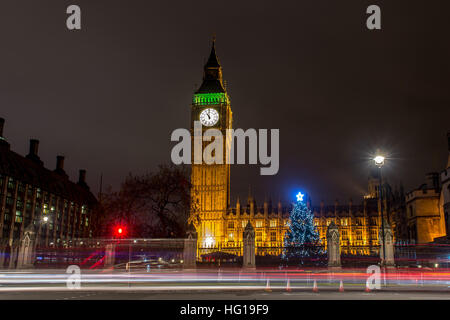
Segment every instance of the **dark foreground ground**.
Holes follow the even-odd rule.
[[[445,292],[423,291],[412,292],[398,291],[400,292],[390,291],[386,292],[380,291],[367,293],[358,291],[347,291],[343,292],[335,291],[319,291],[318,293],[302,291],[285,292],[281,291],[263,292],[167,292],[163,293],[159,292],[139,291],[96,291],[70,290],[72,291],[28,292],[4,292],[0,293],[0,300],[109,300],[164,300],[168,299],[173,300],[321,300],[412,300],[450,300],[450,291]]]

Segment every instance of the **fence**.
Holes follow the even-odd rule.
[[[413,241],[398,241],[395,245],[395,261],[397,266],[402,266],[406,267],[410,266],[427,267],[433,267],[440,266],[450,267],[450,244],[443,244],[431,243],[417,244]]]
[[[153,268],[174,268],[181,267],[183,257],[184,239],[126,239],[122,240],[100,239],[91,239],[83,241],[82,239],[73,243],[62,246],[37,247],[35,250],[35,255],[33,264],[35,268],[62,268],[72,265],[77,265],[81,268],[85,268],[94,269],[106,266],[107,254],[113,254],[113,263],[117,269],[140,268],[150,269]],[[108,253],[108,245],[112,245],[112,253]]]

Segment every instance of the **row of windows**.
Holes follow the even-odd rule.
[[[278,225],[278,220],[274,219],[273,219],[269,221],[269,227],[277,227]],[[262,228],[263,226],[263,220],[256,220],[255,225],[256,228]],[[235,228],[235,222],[233,221],[229,221],[227,227],[231,230]],[[244,220],[240,222],[243,229],[244,228],[247,226],[248,221]]]
[[[277,241],[277,233],[275,231],[271,231],[269,235],[269,238],[271,242],[273,242]],[[263,241],[263,236],[262,232],[256,232],[256,241],[259,242]]]
[[[52,231],[56,228],[59,231],[62,227],[65,231],[70,218],[70,224],[69,228],[72,229],[72,225],[80,223],[81,228],[89,226],[89,220],[86,216],[88,212],[86,205],[78,206],[72,201],[63,200],[58,202],[55,195],[43,192],[40,188],[34,188],[23,183],[12,178],[8,178],[8,182],[6,186],[6,198],[4,190],[6,178],[0,174],[0,200],[5,196],[4,221],[4,235],[7,235],[11,225],[15,231],[20,232],[20,224],[25,223],[27,226],[31,221],[31,216],[34,202],[35,218],[34,224],[41,223],[35,219],[39,219],[43,216],[48,216],[50,219],[44,228]],[[15,214],[12,214],[12,211],[15,207]],[[19,235],[14,232],[14,237]],[[13,218],[15,223],[11,224]],[[71,209],[69,218],[69,209]],[[61,220],[62,215],[64,218]],[[34,199],[34,193],[36,196]]]
[[[346,218],[340,218],[342,219],[338,219],[337,222],[340,226],[349,226],[350,224],[350,219]],[[364,218],[357,218],[353,221],[356,226],[360,226],[364,225]],[[377,218],[369,218],[371,219],[367,222],[371,225],[377,225]],[[314,224],[317,226],[321,226],[319,225],[324,224],[322,219],[315,219]],[[327,219],[326,221],[326,225],[329,226],[334,219]]]
[[[349,226],[349,219],[345,218],[341,218],[339,221],[341,226]],[[277,227],[278,225],[278,220],[276,219],[271,219],[269,222],[269,227]],[[364,225],[364,221],[363,218],[356,218],[355,223],[355,225],[360,226]],[[263,226],[263,221],[265,220],[256,220],[255,225],[256,228],[262,228]],[[229,221],[228,224],[228,229],[234,229],[235,225],[234,221]],[[377,218],[372,218],[368,221],[370,221],[370,225],[377,225]],[[320,226],[320,220],[316,218],[314,222],[315,226]],[[244,220],[240,223],[242,223],[242,227],[245,228],[248,222]],[[328,227],[330,224],[332,220],[333,222],[333,219],[327,219],[326,224]],[[285,226],[287,225],[287,219],[286,221]]]

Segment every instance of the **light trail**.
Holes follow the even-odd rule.
[[[213,290],[260,290],[265,288],[269,282],[271,290],[285,290],[289,280],[291,290],[310,290],[315,280],[318,286],[333,287],[342,281],[344,285],[350,288],[356,287],[364,288],[369,275],[361,270],[316,272],[268,270],[253,272],[224,271],[216,272],[198,270],[197,272],[178,271],[151,273],[123,273],[113,272],[109,273],[86,271],[80,275],[80,284],[83,290],[128,290]],[[58,290],[65,289],[69,278],[73,274],[66,274],[64,270],[60,270],[50,273],[22,272],[6,272],[0,273],[0,291],[21,290]],[[448,290],[450,283],[450,270],[445,269],[431,272],[415,271],[395,271],[380,275],[380,279],[386,278],[386,288],[390,286],[405,287],[412,289],[422,289],[426,287],[435,287],[441,290]]]

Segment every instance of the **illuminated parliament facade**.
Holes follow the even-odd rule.
[[[223,164],[206,164],[203,160],[199,163],[192,162],[191,180],[192,186],[191,198],[192,206],[189,220],[194,224],[198,237],[198,255],[217,250],[242,256],[243,231],[249,221],[255,230],[256,250],[256,255],[277,255],[281,253],[291,206],[284,206],[279,202],[273,206],[271,201],[265,201],[259,207],[251,194],[242,204],[239,199],[233,208],[230,203],[230,165],[223,160]],[[327,206],[322,203],[317,207],[313,207],[308,199],[307,204],[314,213],[316,225],[323,245],[326,245],[326,233],[328,225],[333,221],[339,226],[341,237],[341,249],[342,253],[365,254],[370,254],[371,246],[378,247],[378,229],[380,225],[380,214],[377,193],[379,181],[373,176],[369,181],[369,193],[363,200],[363,205],[355,205],[350,201],[345,204],[336,203],[331,206]],[[232,129],[232,114],[230,100],[223,82],[222,69],[216,54],[214,41],[211,52],[204,68],[203,81],[199,89],[194,93],[191,108],[191,137],[194,136],[194,122],[199,120],[202,124],[202,130],[213,128],[221,131],[222,135],[226,137],[226,129]],[[206,146],[205,142],[196,142],[192,139],[192,147],[196,143],[202,144],[202,154]],[[230,145],[225,143],[223,147],[223,156]]]

